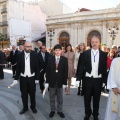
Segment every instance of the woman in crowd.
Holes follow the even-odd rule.
[[[85,51],[86,48],[84,43],[80,43],[77,48],[79,49],[75,52],[74,66],[74,70],[76,74],[78,63],[78,62],[81,52],[82,54],[84,50]],[[84,89],[83,85],[84,87],[83,81],[83,77],[82,79],[82,83],[80,80],[80,84],[78,88],[78,91],[77,95],[80,95],[80,92],[81,92],[81,96],[83,96],[83,87]],[[80,87],[82,84],[82,90],[80,91]],[[83,74],[83,76],[84,76],[84,75]]]
[[[75,74],[74,69],[74,59],[75,55],[72,49],[72,48],[71,44],[67,44],[65,48],[65,51],[62,55],[67,58],[68,58],[68,86],[69,87],[65,88],[65,94],[68,94],[69,96],[70,92],[71,80],[72,76],[73,78]]]
[[[113,50],[110,50],[109,54],[108,52],[107,61],[107,78],[108,76],[110,69],[111,64],[113,59],[114,59],[115,53]],[[105,92],[105,87],[107,87],[107,79],[104,81],[104,85],[105,84],[103,88],[103,92]]]

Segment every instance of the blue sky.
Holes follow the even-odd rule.
[[[93,10],[95,10],[102,9],[116,7],[119,3],[120,5],[120,0],[61,0],[61,1],[73,9],[73,11],[79,10],[77,9],[80,8],[87,8]]]

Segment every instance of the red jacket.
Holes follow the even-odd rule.
[[[111,63],[113,59],[114,58],[107,57],[107,68],[109,69],[111,65]]]

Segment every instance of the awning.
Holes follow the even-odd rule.
[[[43,32],[40,37],[36,38],[37,39],[32,40],[32,42],[36,42],[46,37],[46,32]]]

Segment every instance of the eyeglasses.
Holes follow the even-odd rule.
[[[31,48],[33,46],[24,46],[27,48]]]

